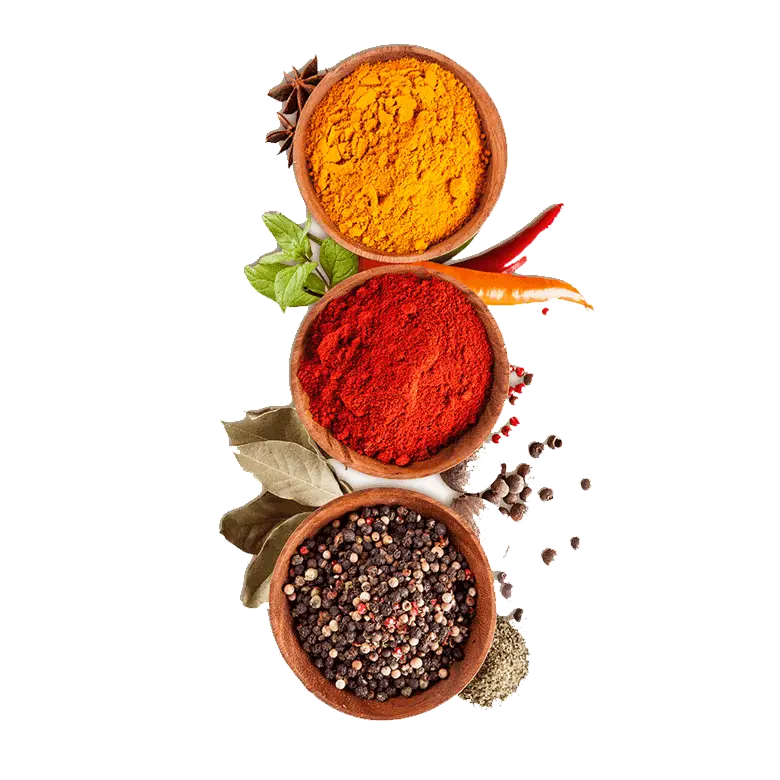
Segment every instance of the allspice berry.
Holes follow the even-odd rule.
[[[510,515],[511,519],[518,522],[522,520],[528,510],[528,506],[521,502],[513,504],[510,510]]]
[[[533,373],[527,373],[523,375],[522,380],[523,378],[523,383],[527,386],[531,384],[533,379]]]
[[[518,466],[516,471],[518,475],[525,479],[531,471],[531,468],[529,464],[523,463]]]
[[[539,490],[539,496],[541,500],[546,502],[553,499],[553,493],[552,489],[546,487]]]
[[[520,492],[520,499],[523,501],[527,501],[530,496],[532,492],[531,488],[527,486]]]
[[[580,538],[576,536],[571,538],[570,542],[571,546],[576,551],[579,547],[580,542]]]
[[[481,495],[483,499],[498,506],[501,502],[501,498],[498,494],[491,490],[488,490]]]
[[[557,554],[555,550],[550,548],[546,548],[542,553],[542,559],[545,564],[548,565],[550,564]]]
[[[555,447],[555,444],[556,436],[554,435],[550,435],[546,440],[546,445],[552,449],[556,448]]]
[[[586,491],[590,489],[591,485],[591,480],[586,478],[581,480],[581,486],[582,490]]]
[[[544,445],[539,442],[532,442],[529,446],[529,453],[531,457],[536,459],[540,457],[540,456],[544,450]]]
[[[492,483],[491,487],[491,491],[496,494],[500,499],[507,495],[510,491],[509,487],[507,483],[503,478],[499,477]]]
[[[520,495],[517,493],[509,493],[504,499],[506,503],[511,505],[517,503],[520,499]]]
[[[511,583],[505,583],[501,585],[500,591],[501,595],[506,599],[510,599],[512,594],[512,587]]]
[[[508,492],[513,493],[519,493],[520,489],[521,491],[525,485],[524,478],[518,474],[507,476],[506,480],[509,490]]]

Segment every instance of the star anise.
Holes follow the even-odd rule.
[[[281,113],[290,114],[301,111],[309,96],[325,75],[318,72],[318,64],[316,55],[299,70],[293,67],[291,73],[285,73],[283,81],[268,92],[269,96],[284,103]]]
[[[271,143],[279,143],[280,147],[279,154],[287,150],[288,167],[292,166],[293,158],[293,140],[297,122],[295,118],[291,119],[287,117],[282,113],[277,113],[281,126],[277,129],[269,132],[266,136],[266,142]]]

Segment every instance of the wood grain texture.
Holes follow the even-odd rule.
[[[290,366],[290,379],[293,402],[306,429],[318,445],[329,455],[348,467],[376,477],[399,479],[411,479],[437,474],[463,461],[479,448],[494,428],[505,403],[509,379],[509,365],[506,349],[499,327],[485,304],[469,289],[458,281],[430,269],[399,265],[367,270],[349,278],[330,291],[311,308],[302,322],[293,345]],[[428,459],[403,466],[384,463],[356,452],[346,446],[315,420],[310,410],[310,401],[298,378],[298,371],[310,329],[320,312],[334,298],[342,297],[372,278],[390,273],[406,273],[425,278],[437,278],[455,286],[469,299],[485,329],[493,354],[493,380],[485,407],[476,423],[453,442]]]
[[[492,573],[483,549],[475,535],[452,510],[435,500],[419,493],[397,488],[375,488],[355,492],[333,500],[312,514],[290,537],[281,552],[272,575],[270,587],[269,616],[274,637],[285,660],[309,691],[331,707],[352,716],[378,720],[405,718],[429,711],[459,693],[473,678],[481,666],[491,645],[496,623],[496,608]],[[289,604],[282,590],[287,574],[290,557],[305,538],[313,536],[332,520],[359,508],[379,504],[402,504],[417,512],[442,522],[448,527],[451,541],[465,557],[474,576],[477,590],[477,604],[468,639],[463,647],[464,658],[450,667],[448,677],[424,691],[419,691],[409,698],[398,697],[382,702],[364,700],[345,690],[339,690],[322,675],[302,648],[295,634]]]
[[[424,260],[432,260],[456,249],[474,236],[488,217],[499,197],[505,178],[507,163],[507,142],[501,118],[490,96],[474,76],[452,60],[432,50],[410,45],[389,45],[364,50],[342,61],[328,72],[307,101],[299,117],[293,143],[294,170],[298,187],[310,213],[330,237],[360,256],[389,263],[405,263]],[[487,148],[490,152],[490,163],[487,168],[483,193],[473,215],[460,229],[447,238],[429,247],[424,252],[415,254],[391,254],[374,250],[341,233],[322,207],[309,174],[305,152],[305,143],[309,121],[314,111],[334,84],[347,76],[363,63],[397,59],[410,57],[435,63],[454,74],[471,92],[481,120]]]

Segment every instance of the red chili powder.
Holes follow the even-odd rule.
[[[493,357],[485,329],[465,294],[444,280],[421,278],[413,274],[389,274],[376,277],[348,294],[329,303],[313,323],[297,375],[310,399],[310,409],[316,421],[352,450],[385,463],[404,465],[431,457],[475,423],[486,402],[492,381]]]

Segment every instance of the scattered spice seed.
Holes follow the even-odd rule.
[[[557,554],[555,550],[550,548],[546,548],[542,553],[542,559],[546,565],[550,564]]]
[[[576,550],[579,548],[580,541],[579,537],[576,536],[571,538],[570,542],[573,549]]]
[[[510,510],[510,515],[511,519],[517,522],[521,521],[527,512],[528,510],[528,506],[521,502],[513,504]]]
[[[503,436],[508,437],[511,431],[510,426],[506,425],[502,427],[501,432]]]
[[[531,373],[527,373],[523,375],[523,381],[526,386],[530,385],[532,383],[533,377],[534,375]]]
[[[512,583],[505,583],[501,585],[500,591],[501,595],[506,599],[510,599],[512,594]]]
[[[532,442],[529,446],[529,453],[532,458],[539,458],[544,450],[544,445],[539,442]]]
[[[506,476],[507,468],[507,464],[505,463],[501,463],[500,468],[500,474],[501,478]]]
[[[501,514],[508,516],[509,514],[509,510],[505,507],[499,507],[499,512],[500,510]]]
[[[510,418],[509,423],[512,427],[519,425],[519,420],[518,418],[514,416]]]
[[[531,471],[531,468],[529,464],[523,463],[518,466],[516,470],[517,474],[525,479]]]
[[[501,498],[498,494],[491,490],[483,492],[482,497],[483,499],[497,506],[501,504]]]
[[[564,445],[563,444],[562,440],[560,438],[556,438],[554,442],[555,449],[556,448],[560,448]]]
[[[517,396],[513,395],[509,398],[509,402],[511,405],[515,405],[517,401]]]
[[[517,690],[518,686],[528,673],[528,652],[526,644],[522,636],[506,618],[498,618],[492,645],[483,665],[470,683],[459,695],[462,699],[482,707],[491,707],[496,700],[504,701]]]
[[[493,572],[493,576],[496,581],[500,583],[504,583],[506,578],[506,572],[495,570]]]
[[[520,499],[519,493],[509,493],[504,499],[505,503],[511,505],[516,504]]]
[[[491,441],[494,443],[499,443],[501,439],[500,435],[498,434],[493,434],[491,437]]]
[[[523,608],[517,608],[507,617],[518,622],[522,619],[523,612]]]
[[[518,493],[526,485],[522,476],[518,474],[507,476],[506,483],[508,487],[508,493]]]
[[[493,492],[501,498],[507,495],[511,491],[507,483],[503,478],[499,477],[492,483],[491,487],[491,491]]]
[[[546,307],[542,309],[542,313],[543,315],[547,315],[549,311],[549,308]]]
[[[550,435],[546,440],[546,445],[552,449],[556,448],[555,447],[556,436],[554,435]]]
[[[552,489],[544,487],[539,492],[539,496],[542,501],[547,502],[553,499],[553,493]]]
[[[590,479],[586,478],[581,480],[581,486],[582,490],[586,491],[590,489],[591,485],[591,483]]]
[[[527,501],[530,496],[532,492],[530,487],[526,486],[519,494],[520,500]]]

